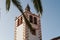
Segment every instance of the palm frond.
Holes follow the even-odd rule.
[[[33,30],[32,26],[23,13],[24,20],[25,18],[25,23],[26,23],[31,32],[32,34],[32,32],[34,29]]]
[[[42,7],[41,0],[33,0],[33,4],[37,12],[40,12],[41,16],[42,15],[42,11],[43,11]]]
[[[18,8],[21,13],[23,13],[23,10],[21,4],[18,0],[12,0],[12,1],[17,8]]]
[[[8,10],[9,12],[10,6],[10,1],[12,0],[6,0],[6,10]]]

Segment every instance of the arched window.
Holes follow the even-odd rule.
[[[21,25],[22,23],[22,16],[21,18]]]
[[[33,22],[33,18],[30,14],[29,19],[29,20],[32,24]]]
[[[37,19],[38,18],[34,17],[34,24],[37,24]]]
[[[19,21],[19,25],[22,24],[22,17],[20,17]]]
[[[17,19],[17,24],[15,25],[19,26],[19,19]]]
[[[17,28],[21,23],[22,25],[22,17],[21,17],[16,20],[16,24]]]

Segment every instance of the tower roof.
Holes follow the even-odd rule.
[[[30,11],[30,7],[27,3],[27,5],[25,9],[25,10]]]

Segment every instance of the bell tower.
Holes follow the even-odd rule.
[[[35,29],[31,31],[33,32],[30,31],[29,26],[26,25],[28,24],[26,24],[23,16],[21,15],[16,18],[15,23],[15,28],[14,35],[15,33],[14,38],[14,40],[42,40],[41,29],[41,28],[40,16],[37,15],[32,13],[30,10],[30,8],[28,4],[26,8],[25,7],[25,12],[24,13],[26,17],[32,26],[33,29]]]

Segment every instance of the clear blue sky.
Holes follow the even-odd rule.
[[[41,0],[42,2],[43,10],[43,14],[41,18],[41,24],[42,26],[41,25],[42,31],[42,36],[43,40],[49,40],[55,37],[60,36],[60,0]],[[20,15],[20,13],[18,9],[11,3],[11,7],[9,12],[6,11],[5,6],[5,0],[0,0],[0,10],[1,8],[0,13],[1,17],[0,18],[0,40],[14,40],[14,31],[15,21],[15,17],[19,15]],[[25,8],[27,3],[29,3],[30,7],[31,7],[31,11],[34,13],[36,13],[36,11],[35,11],[33,6],[30,0],[22,0],[22,2],[23,10]]]

